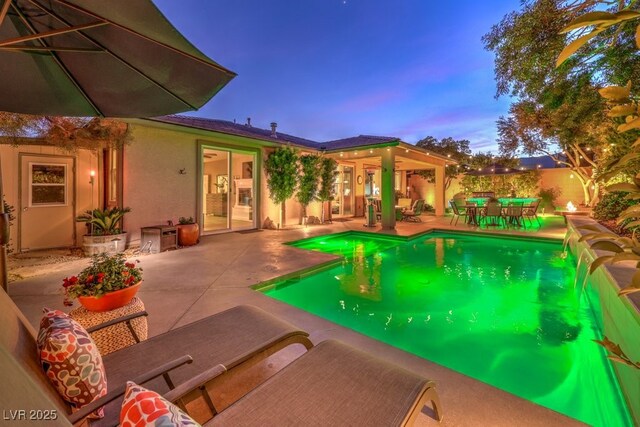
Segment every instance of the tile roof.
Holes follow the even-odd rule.
[[[399,138],[393,137],[374,136],[366,135],[324,142],[318,142],[302,138],[279,132],[276,132],[277,137],[272,136],[272,131],[255,127],[223,120],[177,115],[168,115],[147,119],[159,122],[187,126],[193,128],[258,139],[278,143],[290,143],[304,147],[319,150],[334,150],[345,149],[382,144],[394,141],[399,141]]]
[[[279,143],[290,143],[314,149],[319,149],[319,145],[317,142],[279,132],[276,132],[277,137],[272,136],[272,131],[251,126],[223,120],[193,117],[178,115],[168,115],[148,119],[155,121],[171,124],[175,124],[204,130],[208,130],[217,132],[269,141]]]
[[[333,150],[353,148],[363,146],[368,146],[387,143],[395,141],[400,141],[400,139],[396,137],[375,136],[365,135],[361,135],[359,136],[325,142],[320,144],[321,147],[325,147],[326,150]]]

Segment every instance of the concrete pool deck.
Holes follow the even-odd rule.
[[[351,230],[373,231],[362,226],[364,219],[358,218],[347,221],[336,221],[332,224],[305,228],[295,227],[286,230],[222,234],[203,237],[198,246],[152,255],[144,255],[139,258],[144,271],[144,282],[139,294],[150,314],[148,319],[151,336],[161,333],[239,304],[250,304],[258,306],[310,332],[312,341],[316,343],[328,338],[336,338],[406,367],[437,382],[444,413],[443,426],[521,426],[582,425],[579,422],[456,372],[275,300],[251,289],[252,285],[335,259],[333,255],[302,250],[282,243],[308,237]],[[86,261],[82,261],[41,275],[10,283],[9,294],[33,325],[37,327],[43,306],[65,310],[60,293],[62,278],[78,273]],[[475,230],[462,223],[454,227],[448,226],[450,218],[425,217],[422,224],[400,223],[393,234],[407,236],[432,229]],[[521,234],[533,237],[563,238],[565,229],[562,217],[545,218],[543,229],[536,228],[521,231],[488,229],[493,233]],[[292,348],[272,357],[265,363],[257,366],[247,379],[247,383],[255,382],[269,375],[301,353],[300,349]],[[418,419],[417,425],[437,425],[426,410]],[[220,393],[219,400],[224,401],[232,400],[235,392],[230,385],[230,390]]]

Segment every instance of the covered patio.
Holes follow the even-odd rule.
[[[382,228],[386,230],[394,230],[396,225],[395,194],[397,190],[406,194],[407,186],[406,172],[414,170],[434,170],[435,182],[434,208],[436,216],[443,216],[445,212],[445,166],[457,163],[446,156],[429,152],[425,150],[392,137],[359,136],[351,138],[329,142],[320,147],[321,151],[341,164],[346,164],[355,166],[357,178],[356,197],[364,197],[366,204],[366,199],[377,198],[381,199],[381,220]],[[363,176],[373,171],[380,171],[380,184],[379,195],[366,190]]]

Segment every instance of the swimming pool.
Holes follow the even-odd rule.
[[[275,282],[261,289],[270,296],[389,344],[430,360],[592,425],[623,426],[631,424],[624,401],[604,351],[591,340],[601,338],[594,312],[580,288],[574,288],[575,260],[563,257],[561,243],[437,232],[406,241],[395,238],[380,238],[360,233],[351,233],[308,239],[292,243],[296,247],[341,255],[345,258],[336,265],[307,276]]]

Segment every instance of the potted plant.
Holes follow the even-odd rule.
[[[64,304],[68,306],[72,305],[72,299],[77,298],[81,305],[88,310],[100,312],[116,309],[129,303],[139,289],[142,279],[142,269],[132,262],[127,262],[122,252],[111,255],[102,252],[101,254],[92,255],[91,264],[83,270],[77,276],[73,276],[63,279],[63,289],[65,297]]]
[[[101,253],[119,253],[124,251],[126,240],[126,233],[121,230],[121,221],[126,213],[131,211],[129,207],[124,208],[114,207],[112,208],[88,210],[83,214],[77,217],[77,221],[87,223],[88,234],[83,237],[83,249],[86,255],[90,256]]]
[[[194,221],[193,217],[180,217],[178,221],[178,225],[176,226],[178,233],[178,244],[181,246],[191,246],[197,244],[199,240],[199,228],[198,224]]]

